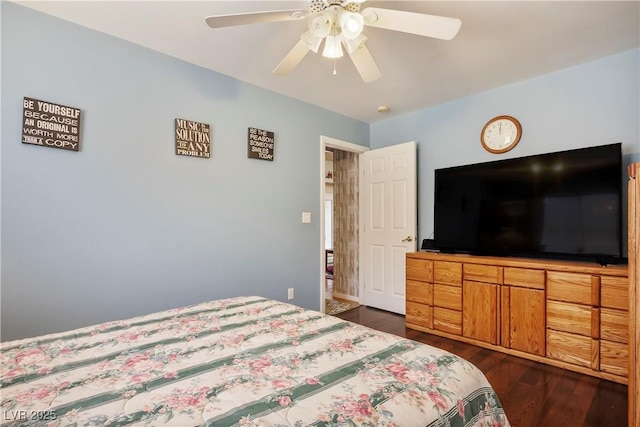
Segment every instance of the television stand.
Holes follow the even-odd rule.
[[[628,325],[629,283],[627,266],[609,265],[605,267],[589,262],[496,257],[423,252],[415,252],[406,255],[406,327],[422,331],[620,383],[627,384],[628,360]]]

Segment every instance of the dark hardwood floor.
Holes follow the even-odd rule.
[[[549,426],[558,427],[627,427],[627,386],[557,368],[441,337],[405,328],[403,316],[363,306],[337,315],[337,317],[379,330],[414,340],[443,349],[460,356],[476,365],[485,375],[497,393],[512,426],[517,427]]]

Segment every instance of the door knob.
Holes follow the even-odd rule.
[[[411,236],[409,236],[404,239],[402,239],[402,242],[411,242],[413,241],[413,237]]]

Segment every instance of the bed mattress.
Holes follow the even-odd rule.
[[[468,361],[436,348],[288,304],[259,297],[238,297],[174,309],[126,320],[110,322],[67,332],[2,343],[0,355],[2,425],[97,426],[369,426],[403,427],[448,426],[509,426],[498,398],[483,374]]]

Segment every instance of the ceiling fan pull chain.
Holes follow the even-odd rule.
[[[333,58],[333,75],[337,75],[336,66],[336,58]]]

